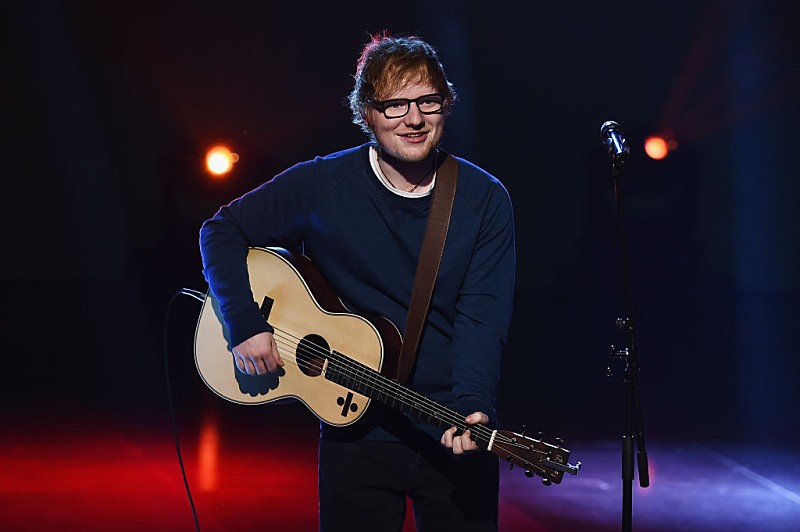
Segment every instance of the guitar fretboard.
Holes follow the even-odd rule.
[[[348,389],[361,394],[399,411],[444,429],[455,426],[460,433],[469,428],[472,439],[485,447],[491,438],[491,430],[481,425],[469,426],[461,414],[387,378],[376,371],[336,351],[332,351],[325,367],[325,378]]]

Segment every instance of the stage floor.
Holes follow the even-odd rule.
[[[195,531],[194,517],[184,486],[169,422],[127,422],[92,419],[71,420],[64,415],[56,420],[17,420],[5,426],[0,437],[0,531]],[[292,407],[280,414],[258,414],[235,420],[214,415],[179,425],[182,455],[201,531],[265,530],[276,531],[311,531],[317,528],[316,489],[316,422],[304,413],[295,422]],[[633,484],[633,529],[651,531],[727,531],[738,530],[781,531],[800,530],[800,450],[732,444],[647,442],[650,464],[651,487],[644,489]],[[544,487],[537,478],[526,478],[519,469],[501,469],[500,530],[504,531],[621,530],[622,482],[620,478],[621,444],[616,441],[568,441],[573,460],[584,464],[578,477],[567,477],[562,484]],[[414,530],[409,519],[405,530]]]

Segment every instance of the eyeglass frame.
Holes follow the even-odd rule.
[[[368,103],[384,114],[387,119],[397,119],[406,116],[410,111],[412,103],[417,105],[419,112],[424,115],[438,114],[443,112],[448,95],[444,93],[430,93],[414,99],[400,98],[395,98],[381,101],[369,99],[367,101]],[[420,108],[419,101],[433,96],[437,96],[442,99],[440,108],[435,111],[424,111]],[[401,115],[389,117],[386,113],[387,106],[394,102],[404,102],[406,105],[406,111]]]

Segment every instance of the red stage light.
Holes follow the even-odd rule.
[[[216,420],[213,416],[209,416],[204,420],[199,437],[198,446],[198,464],[200,487],[203,491],[212,491],[217,488],[220,447],[218,426]]]

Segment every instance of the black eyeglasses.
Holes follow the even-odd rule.
[[[421,114],[427,115],[441,113],[445,99],[445,94],[435,93],[421,96],[415,99],[406,99],[400,98],[381,101],[371,100],[367,101],[385,115],[388,119],[400,118],[406,115],[409,111],[412,103],[416,104]]]

